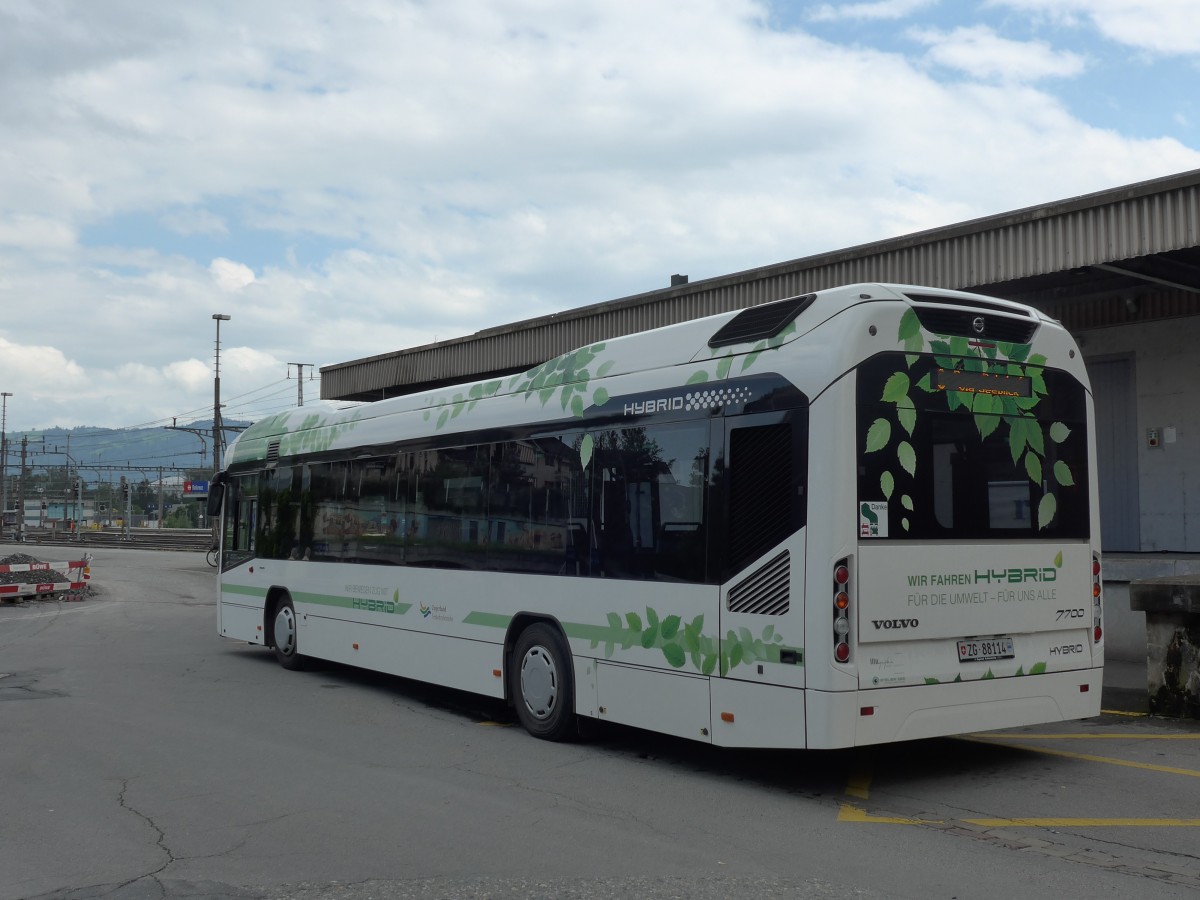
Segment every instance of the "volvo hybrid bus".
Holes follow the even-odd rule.
[[[1092,396],[1080,351],[1061,325],[1027,306],[981,295],[911,286],[860,283],[583,346],[524,373],[346,408],[303,406],[256,423],[232,444],[209,497],[221,531],[218,634],[270,648],[283,666],[297,670],[310,657],[506,699],[533,736],[570,738],[582,718],[614,722],[729,747],[838,748],[1089,717],[1099,713],[1104,645]]]

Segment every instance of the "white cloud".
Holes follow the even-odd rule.
[[[622,0],[565,4],[539,0],[481,0],[428,4],[400,0],[331,8],[314,0],[207,4],[28,4],[20,21],[0,10],[0,119],[6,123],[0,176],[0,340],[37,347],[62,384],[6,370],[4,389],[21,391],[10,408],[28,424],[132,424],[211,407],[212,312],[232,315],[221,327],[223,396],[294,397],[285,362],[328,364],[473,332],[482,328],[665,286],[676,271],[696,280],[1200,166],[1200,153],[1169,136],[1144,141],[1074,119],[1037,78],[1086,76],[1077,57],[968,27],[914,33],[924,42],[915,57],[822,41],[799,30],[769,31],[766,6],[747,0],[702,0],[674,5]],[[901,17],[930,4],[894,2],[832,6],[843,15]],[[951,70],[929,76],[929,59]]]
[[[49,217],[35,214],[13,214],[5,216],[0,212],[0,246],[7,245],[18,250],[39,252],[68,250],[75,246],[76,239],[75,230],[66,222]]]
[[[218,257],[211,262],[210,269],[213,279],[221,290],[232,293],[240,290],[254,283],[256,279],[253,270],[243,264],[224,258]]]
[[[910,29],[907,33],[909,37],[929,47],[928,58],[937,64],[962,71],[975,78],[986,79],[994,78],[1014,82],[1030,82],[1049,77],[1074,77],[1085,70],[1085,60],[1077,54],[1067,51],[1056,51],[1042,41],[1014,41],[999,36],[988,26],[958,27],[949,32],[932,29]]]
[[[939,0],[875,0],[875,2],[847,3],[824,3],[812,10],[807,16],[810,21],[827,22],[846,20],[893,20],[907,17],[922,9],[936,4]]]
[[[160,217],[160,222],[171,231],[184,236],[199,235],[224,236],[228,234],[228,226],[222,217],[203,209],[190,209],[170,212]]]
[[[1164,55],[1200,55],[1200,10],[1194,0],[990,0],[991,5],[1008,7],[1038,14],[1065,25],[1076,25],[1082,21],[1090,21],[1097,30],[1111,41]]]

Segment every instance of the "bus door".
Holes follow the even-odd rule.
[[[713,554],[722,564],[720,608],[720,675],[731,679],[799,687],[804,686],[804,597],[807,454],[807,407],[778,411],[725,418],[724,468],[717,476],[718,493],[724,505],[724,529],[715,529],[722,544]]]

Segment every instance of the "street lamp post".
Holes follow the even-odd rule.
[[[214,389],[213,438],[213,468],[214,474],[220,470],[220,450],[223,436],[220,409],[220,323],[231,319],[230,315],[217,313],[211,316],[216,323],[215,366]]]
[[[7,476],[6,472],[7,454],[6,411],[7,398],[14,395],[10,392],[0,392],[0,531],[3,531],[3,517],[7,510]]]

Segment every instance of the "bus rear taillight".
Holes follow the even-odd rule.
[[[1093,607],[1094,643],[1099,643],[1103,637],[1102,622],[1102,574],[1099,554],[1093,554]]]
[[[838,663],[849,663],[851,653],[849,643],[851,598],[849,591],[850,572],[847,558],[836,562],[833,572],[833,606],[834,618],[833,623],[834,657]]]

